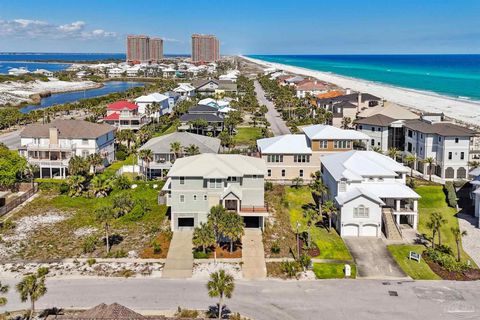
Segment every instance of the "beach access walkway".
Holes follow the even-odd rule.
[[[265,115],[267,120],[270,124],[271,129],[274,135],[277,136],[291,133],[288,127],[285,122],[281,117],[279,113],[275,108],[274,104],[266,98],[265,93],[259,82],[255,79],[254,85],[257,99],[260,105],[265,105],[269,111]]]

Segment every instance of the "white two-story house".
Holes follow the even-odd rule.
[[[168,179],[162,190],[162,194],[159,199],[160,203],[164,202],[171,208],[171,227],[173,231],[182,228],[192,228],[206,221],[211,208],[217,205],[223,205],[226,209],[237,212],[243,219],[246,227],[253,228],[263,228],[265,219],[268,215],[268,209],[264,201],[264,178],[266,171],[265,163],[262,159],[240,155],[228,154],[218,154],[207,153],[198,155],[177,159],[168,173]]]
[[[76,156],[86,157],[96,153],[101,155],[104,160],[104,166],[106,166],[114,160],[114,150],[115,128],[109,125],[103,124],[97,124],[81,120],[55,120],[47,124],[28,124],[20,134],[21,140],[21,145],[19,148],[19,153],[26,158],[29,163],[38,165],[40,178],[48,177],[49,178],[58,177],[65,178],[68,174],[68,164],[71,157]]]
[[[414,165],[415,169],[425,174],[429,174],[428,164],[423,163],[423,160],[429,157],[434,158],[435,162],[432,168],[432,174],[447,180],[456,179],[466,179],[467,177],[469,156],[471,139],[476,133],[472,130],[452,123],[443,121],[443,115],[424,115],[421,120],[409,120],[404,122],[405,134],[405,154],[411,154],[416,156],[417,161]]]
[[[391,228],[390,233],[396,232],[401,236],[401,224],[406,224],[417,230],[418,220],[418,200],[420,196],[405,184],[406,174],[409,169],[388,157],[373,151],[349,151],[322,157],[321,173],[322,179],[329,191],[327,197],[334,202],[338,210],[334,220],[337,230],[342,237],[351,236],[360,236],[381,237],[382,225],[386,228]]]

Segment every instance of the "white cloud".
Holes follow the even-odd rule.
[[[97,29],[90,31],[87,30],[87,24],[83,21],[76,21],[61,25],[57,25],[46,21],[22,19],[16,19],[12,20],[0,20],[0,37],[31,38],[56,39],[73,38],[83,40],[106,38],[116,38],[118,34],[101,29]]]

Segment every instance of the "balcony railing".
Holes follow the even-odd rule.
[[[71,151],[76,149],[76,144],[38,144],[33,143],[26,145],[27,149],[28,150],[37,150],[54,151],[58,151],[62,150]]]
[[[241,212],[250,212],[250,213],[254,212],[263,213],[268,213],[269,211],[267,203],[262,206],[241,206],[240,211]]]

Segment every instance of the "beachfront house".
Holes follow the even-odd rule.
[[[412,164],[413,168],[427,175],[431,172],[435,175],[443,179],[449,180],[458,179],[466,179],[467,177],[469,156],[471,139],[477,132],[444,120],[443,114],[425,114],[418,120],[410,120],[404,121],[405,146],[404,151],[405,155],[414,155],[417,161]],[[431,168],[423,161],[428,158],[434,158],[434,163]]]
[[[264,160],[258,158],[232,154],[218,154],[206,153],[176,160],[168,173],[168,179],[163,188],[159,199],[160,203],[164,202],[170,207],[171,217],[171,230],[190,229],[208,221],[207,216],[213,206],[221,205],[227,209],[237,212],[242,217],[247,228],[263,228],[265,220],[268,215],[268,209],[264,201],[264,178],[266,171]]]
[[[409,169],[385,155],[372,151],[357,151],[356,150],[328,155],[323,157],[321,167],[322,179],[329,191],[325,198],[333,201],[338,211],[333,219],[337,230],[342,237],[381,237],[382,225],[388,239],[401,240],[403,229],[417,229],[418,221],[418,200],[420,196],[406,185],[406,175]]]
[[[185,132],[176,132],[162,136],[153,138],[146,142],[139,150],[151,150],[153,154],[153,161],[147,163],[142,160],[139,154],[137,163],[140,165],[140,172],[142,172],[151,178],[164,177],[166,172],[170,169],[174,162],[179,158],[191,155],[189,147],[193,145],[197,147],[199,153],[218,153],[220,146],[220,140],[216,138]],[[178,150],[172,149],[173,143],[177,143],[181,146]]]
[[[106,166],[114,160],[114,150],[115,128],[106,124],[98,124],[80,120],[55,120],[47,124],[31,124],[26,126],[20,134],[21,144],[19,148],[19,153],[26,158],[29,163],[39,166],[39,178],[55,178],[53,177],[65,178],[68,174],[68,164],[71,157],[76,156],[80,156],[85,158],[92,154],[100,154],[103,159],[103,165]]]
[[[121,130],[125,129],[138,130],[147,123],[151,120],[144,114],[139,113],[139,106],[132,102],[122,100],[111,104],[107,106],[107,114],[103,119],[104,123],[111,125]]]
[[[313,96],[326,92],[328,88],[326,84],[323,83],[316,80],[306,80],[296,85],[295,89],[297,98],[305,98],[308,94],[312,96]]]
[[[480,226],[480,167],[477,167],[469,172],[469,176],[471,180],[470,182],[471,186],[471,195],[470,195],[473,202],[474,216],[476,220],[475,225],[478,229]]]
[[[313,125],[300,128],[304,133],[298,134],[290,134],[257,140],[257,147],[260,153],[261,158],[265,161],[267,168],[267,172],[266,179],[272,181],[279,183],[291,183],[294,179],[299,178],[307,182],[311,180],[311,176],[319,170],[322,156],[334,153],[349,151],[354,149],[355,145],[369,145],[369,136],[354,130],[345,130],[331,126],[325,125]]]

